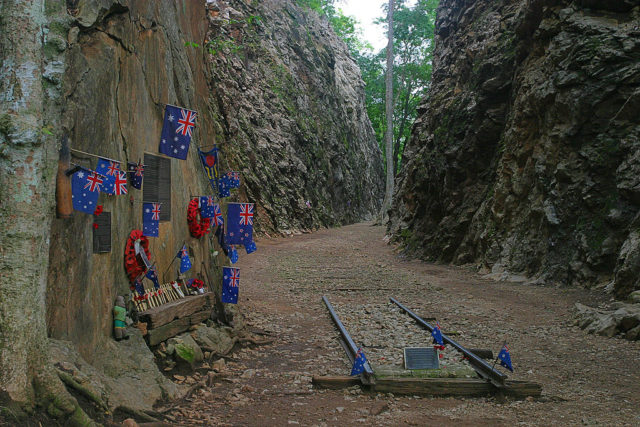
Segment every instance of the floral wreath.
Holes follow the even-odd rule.
[[[136,256],[135,247],[135,242],[139,240],[141,246],[145,252],[149,260],[151,257],[149,250],[149,242],[147,237],[143,235],[142,230],[132,230],[125,246],[125,255],[124,259],[125,263],[125,268],[133,290],[135,281],[140,275],[146,271],[146,267],[144,264],[140,264]]]
[[[190,234],[195,238],[199,238],[209,233],[210,222],[211,222],[210,218],[204,218],[200,216],[199,202],[199,198],[195,198],[190,201],[188,206],[187,213],[187,219],[189,227]],[[200,219],[198,220],[199,215]]]

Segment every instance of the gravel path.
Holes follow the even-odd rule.
[[[241,257],[240,306],[251,329],[275,340],[271,345],[238,350],[219,369],[221,376],[210,389],[201,390],[173,414],[180,425],[460,425],[640,425],[640,343],[589,335],[572,324],[570,311],[576,301],[593,305],[608,303],[607,297],[592,291],[497,282],[481,278],[470,269],[401,260],[383,240],[384,228],[358,224],[306,235],[259,241],[256,254]],[[390,305],[387,298],[393,296],[422,316],[438,319],[444,331],[457,331],[456,340],[469,348],[490,348],[496,353],[505,339],[509,342],[515,373],[508,373],[511,379],[536,381],[544,385],[542,398],[519,401],[478,398],[468,399],[401,397],[363,393],[357,388],[339,391],[315,389],[310,384],[311,375],[347,375],[351,367],[337,339],[337,334],[320,296],[327,295],[356,342],[362,346],[374,365],[402,365],[402,346],[429,344],[428,335]],[[455,363],[455,351],[445,363]]]

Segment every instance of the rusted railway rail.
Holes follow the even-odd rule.
[[[443,333],[442,336],[444,342],[452,346],[466,357],[473,368],[477,372],[479,376],[489,381],[495,386],[499,388],[504,388],[507,376],[493,367],[484,360],[455,341]],[[417,324],[431,332],[433,331],[433,327],[428,323],[408,308],[399,302],[394,298],[390,296],[390,301],[394,303],[416,321]]]
[[[338,329],[346,345],[344,346],[348,354],[351,361],[355,359],[358,348],[339,318],[336,313],[326,296],[323,296],[322,298],[331,316],[333,321]],[[367,361],[364,365],[364,374],[366,381],[371,381],[374,373],[371,367]]]
[[[359,377],[341,376],[313,377],[312,381],[314,385],[326,388],[341,388],[359,385],[373,392],[389,392],[399,394],[417,394],[435,396],[455,396],[464,397],[485,396],[498,393],[517,398],[524,398],[530,396],[537,397],[541,395],[542,388],[540,384],[527,381],[518,381],[508,380],[506,375],[496,369],[472,351],[464,347],[443,333],[443,341],[453,347],[464,355],[480,378],[418,378],[377,376],[367,361],[365,365],[365,372]],[[358,348],[326,296],[322,298],[341,336],[341,342],[349,359],[353,362]],[[413,318],[419,325],[431,332],[433,327],[419,316],[393,298],[389,298],[392,302]]]

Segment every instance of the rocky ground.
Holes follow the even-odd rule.
[[[575,325],[571,312],[575,302],[604,307],[609,304],[609,298],[586,290],[525,285],[487,280],[468,269],[403,260],[383,241],[384,229],[366,223],[283,239],[261,240],[257,254],[241,258],[240,304],[252,331],[261,333],[260,338],[274,340],[271,344],[236,351],[222,361],[215,362],[210,386],[196,392],[170,413],[179,425],[413,425],[438,424],[473,425],[640,425],[640,343],[588,334]],[[401,347],[430,341],[387,304],[392,295],[424,317],[436,318],[445,331],[458,331],[457,340],[468,347],[498,350],[505,339],[509,342],[515,372],[509,378],[540,382],[543,386],[542,398],[517,401],[492,398],[436,398],[366,394],[356,388],[338,391],[313,389],[311,382],[312,375],[348,375],[351,366],[338,342],[338,336],[320,296],[328,296],[354,338],[375,363],[402,363]]]

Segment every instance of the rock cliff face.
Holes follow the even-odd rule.
[[[303,11],[293,1],[273,0],[259,1],[219,1],[209,2],[209,28],[207,48],[210,67],[210,83],[213,107],[219,124],[215,138],[221,144],[228,168],[241,170],[248,199],[258,201],[263,228],[276,230],[309,229],[346,223],[369,217],[378,209],[383,188],[381,155],[365,108],[364,85],[355,61],[350,57],[346,45],[334,34],[328,22],[321,20],[316,14]]]
[[[640,9],[636,1],[538,0],[442,0],[438,12],[433,81],[429,96],[421,106],[407,151],[408,164],[399,180],[389,229],[397,240],[404,242],[408,251],[428,259],[461,264],[474,262],[490,268],[497,277],[513,273],[545,281],[573,284],[609,284],[619,298],[640,287],[640,123],[636,114],[640,105]]]
[[[221,150],[222,170],[241,170],[244,185],[231,200],[245,200],[257,203],[257,227],[265,230],[294,231],[351,222],[370,215],[378,207],[382,184],[380,155],[364,106],[363,83],[345,45],[332,33],[327,23],[300,10],[292,1],[232,2],[231,6],[199,0],[130,1],[126,0],[66,0],[67,11],[49,16],[45,28],[44,54],[48,60],[42,84],[54,106],[43,122],[56,124],[54,131],[58,139],[68,138],[70,148],[126,162],[144,158],[145,153],[157,153],[165,103],[198,110],[198,122],[188,160],[171,159],[171,220],[160,224],[160,237],[151,239],[150,252],[162,275],[185,240],[194,266],[189,273],[219,288],[222,274],[210,254],[219,248],[211,235],[198,240],[189,235],[185,214],[191,196],[211,193],[195,148],[217,142]],[[111,340],[112,310],[116,295],[129,293],[123,262],[125,244],[131,229],[141,229],[143,192],[130,188],[128,196],[100,196],[99,202],[111,216],[111,252],[97,254],[92,252],[93,217],[76,211],[71,219],[54,219],[51,227],[46,305],[48,335],[56,341],[56,358],[68,354],[120,381],[127,374],[132,391],[136,389],[136,375],[148,378],[138,386],[151,389],[148,396],[173,396],[177,390],[157,372],[153,373],[151,352],[136,355],[144,360],[144,374],[114,372],[114,358],[126,357],[127,348],[142,350],[139,334],[134,335],[130,345],[116,348]],[[72,162],[95,169],[97,160],[75,151]],[[176,263],[162,280],[175,278]],[[147,409],[152,402],[137,402]]]

